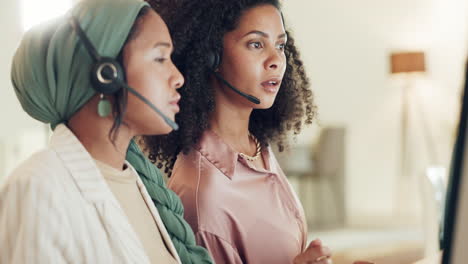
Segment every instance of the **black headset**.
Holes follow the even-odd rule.
[[[221,58],[220,54],[212,49],[208,49],[207,54],[207,66],[210,70],[215,71],[217,70],[221,63]]]
[[[207,61],[206,61],[208,69],[210,70],[215,77],[235,92],[242,96],[248,100],[256,104],[260,104],[260,100],[252,95],[247,94],[241,91],[235,87],[222,77],[217,71],[217,70],[221,63],[221,55],[213,49],[207,49]]]
[[[178,130],[178,125],[176,123],[166,116],[155,106],[147,99],[135,90],[126,84],[125,79],[125,73],[122,66],[116,59],[109,57],[104,57],[100,56],[80,26],[78,20],[71,14],[69,21],[72,27],[76,32],[83,43],[86,49],[93,59],[94,61],[90,73],[90,78],[93,88],[99,93],[110,95],[117,93],[120,89],[125,88],[149,106],[164,119],[164,120],[173,130]]]
[[[122,67],[118,61],[112,58],[108,57],[101,57],[96,50],[85,33],[80,26],[79,23],[75,17],[71,15],[70,18],[70,22],[73,28],[76,32],[83,43],[86,49],[94,60],[94,63],[90,72],[90,77],[93,87],[98,93],[102,93],[108,95],[114,94],[119,91],[122,87],[120,83],[125,80],[125,75]]]

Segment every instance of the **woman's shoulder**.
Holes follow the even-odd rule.
[[[74,241],[70,234],[74,229],[70,227],[71,219],[77,219],[78,213],[72,214],[80,209],[70,199],[73,195],[70,191],[73,185],[71,180],[64,180],[63,174],[66,170],[56,153],[50,149],[45,149],[34,154],[25,160],[5,179],[0,189],[0,225],[7,226],[9,231],[5,235],[6,242],[13,245],[19,241],[27,246],[32,246],[42,245],[47,248],[47,255],[56,250],[62,251],[65,245]],[[38,257],[45,257],[44,252],[39,252]],[[12,251],[5,252],[11,256]]]
[[[52,194],[56,190],[62,188],[58,177],[64,173],[67,173],[65,166],[54,150],[50,148],[46,148],[33,154],[25,160],[20,163],[3,181],[2,185],[1,192],[5,192],[9,189],[14,189],[22,193],[27,192],[35,192],[47,194]]]
[[[195,148],[191,148],[188,153],[181,153],[178,155],[172,171],[171,177],[169,180],[169,184],[170,186],[182,184],[185,185],[193,184],[200,187],[200,182],[204,182],[203,187],[207,187],[215,180],[221,175],[223,174],[219,167],[223,163],[221,162],[213,161],[206,156],[206,153],[201,153],[199,149]]]
[[[178,171],[183,170],[197,171],[200,166],[200,160],[201,156],[199,151],[195,148],[191,148],[188,152],[184,153],[185,152],[180,152],[177,156],[172,172],[172,176],[178,173]]]

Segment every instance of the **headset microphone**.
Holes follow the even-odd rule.
[[[145,103],[161,116],[164,120],[172,129],[177,130],[179,129],[179,127],[177,123],[173,121],[165,115],[155,106],[146,98],[142,96],[142,95],[122,81],[118,81],[119,84],[137,97]]]
[[[166,123],[168,125],[174,130],[178,130],[179,126],[173,121],[165,115],[153,104],[150,101],[128,85],[125,81],[125,73],[123,68],[117,60],[109,57],[104,57],[100,56],[80,26],[78,21],[74,16],[70,16],[70,23],[72,27],[76,32],[87,50],[95,62],[92,67],[91,74],[91,81],[94,89],[99,93],[109,95],[114,94],[124,87],[128,91],[133,94],[154,110],[157,114],[161,116]]]
[[[251,95],[245,93],[236,88],[232,85],[219,74],[216,70],[217,69],[221,62],[221,58],[219,54],[213,51],[209,51],[208,54],[208,61],[207,63],[209,68],[217,79],[224,83],[227,86],[235,92],[242,96],[248,100],[256,104],[260,104],[260,100],[257,98]]]

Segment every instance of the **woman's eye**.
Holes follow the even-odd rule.
[[[250,46],[256,49],[264,48],[263,47],[263,46],[261,42],[253,42],[249,43]]]
[[[282,51],[285,49],[286,44],[284,43],[278,45],[278,49]]]
[[[163,63],[168,59],[164,58],[156,58],[155,61],[159,63]]]

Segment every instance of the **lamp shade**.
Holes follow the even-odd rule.
[[[398,53],[391,53],[391,73],[402,73],[421,72],[425,72],[425,57],[424,52],[402,52]]]

